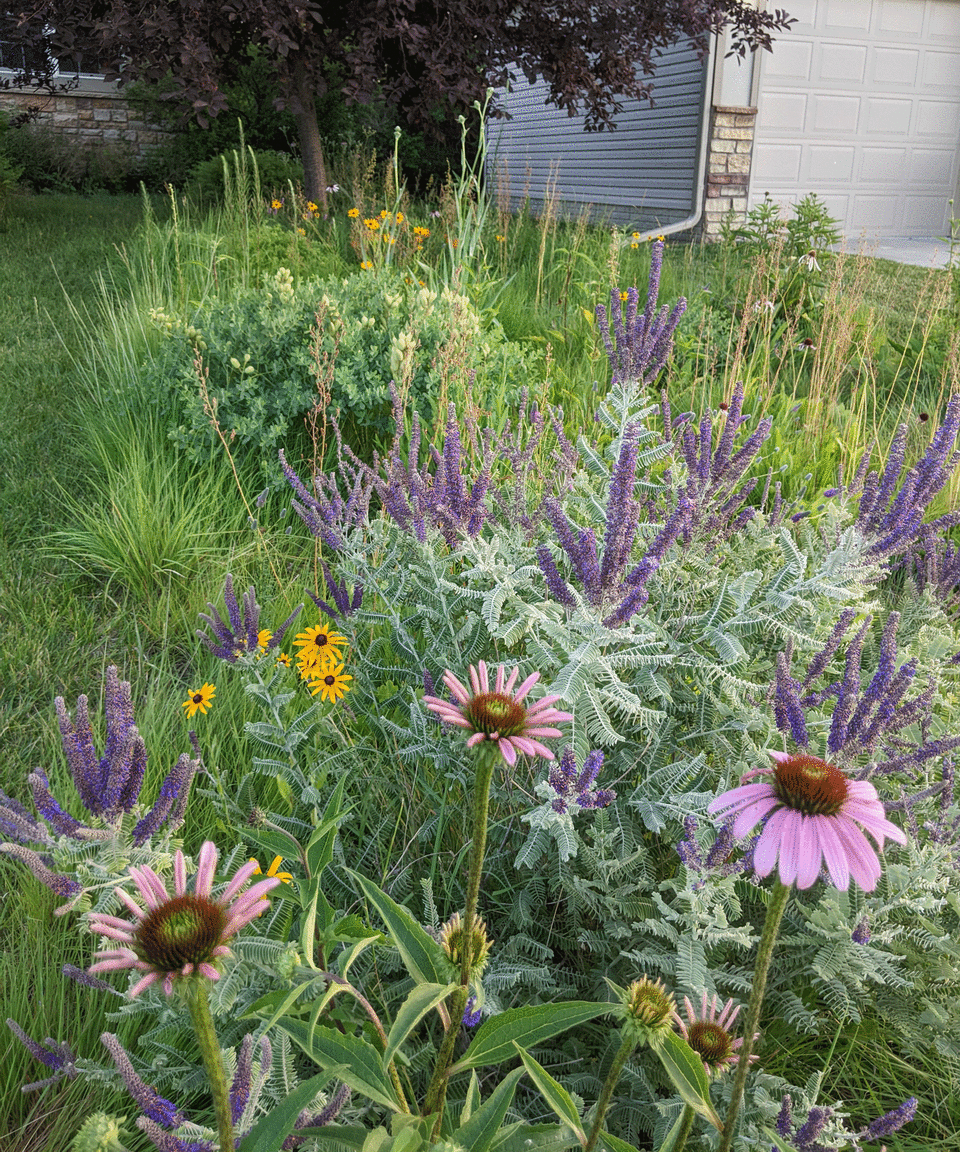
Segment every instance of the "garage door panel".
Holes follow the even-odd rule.
[[[942,235],[950,213],[946,202],[957,193],[960,158],[960,0],[796,0],[788,6],[798,22],[760,61],[760,90],[749,204],[756,205],[768,190],[775,200],[794,201],[814,191],[840,221],[846,236]]]
[[[886,137],[905,136],[911,132],[913,105],[912,100],[877,96],[869,96],[865,98],[866,107],[865,128],[867,135],[882,135]]]
[[[871,66],[866,78],[876,87],[911,88],[916,87],[920,66],[920,51],[915,48],[890,48],[876,47],[871,52]]]
[[[815,95],[812,100],[813,112],[810,126],[815,133],[829,132],[833,134],[852,133],[857,132],[861,103],[859,96],[844,96],[820,93]]]
[[[905,148],[888,147],[882,148],[864,147],[861,151],[858,178],[860,183],[894,183],[903,170],[907,153]]]
[[[851,146],[820,146],[808,148],[807,153],[806,177],[812,181],[830,181],[849,180],[853,177],[856,154],[855,148]]]
[[[893,33],[899,36],[913,36],[919,39],[923,32],[924,12],[922,4],[906,4],[899,0],[879,0],[879,18],[877,26],[880,33]]]

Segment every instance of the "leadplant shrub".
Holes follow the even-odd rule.
[[[170,436],[191,460],[204,461],[220,450],[211,414],[237,451],[272,457],[304,417],[319,405],[323,420],[333,413],[364,455],[375,442],[388,443],[394,428],[390,386],[394,380],[408,408],[429,428],[442,416],[452,379],[465,380],[471,405],[499,419],[504,407],[523,387],[531,362],[516,344],[507,341],[497,320],[481,316],[466,297],[446,287],[438,293],[387,267],[341,279],[295,284],[291,272],[282,266],[258,287],[212,300],[193,314],[187,324],[157,309],[152,317],[161,339],[144,370],[147,392],[156,396],[170,423]]]

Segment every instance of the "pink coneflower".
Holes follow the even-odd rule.
[[[92,930],[122,946],[98,953],[89,972],[134,969],[145,974],[129,992],[134,997],[154,983],[162,980],[165,993],[170,996],[175,981],[199,974],[211,980],[220,979],[215,960],[230,953],[226,941],[269,906],[264,894],[281,882],[279,876],[267,877],[241,895],[237,895],[258,867],[254,859],[242,866],[218,899],[211,896],[218,854],[215,845],[207,840],[200,850],[193,894],[188,892],[184,855],[179,849],[174,856],[174,894],[171,898],[159,876],[148,866],[129,868],[146,911],[121,887],[114,892],[134,915],[134,923],[103,913],[90,913],[89,922]]]
[[[729,1031],[741,1009],[729,999],[717,1016],[717,994],[709,1001],[704,991],[699,1014],[694,1009],[689,998],[683,997],[687,1020],[679,1019],[680,1030],[685,1040],[703,1061],[708,1077],[738,1063],[740,1049],[743,1044],[743,1037],[734,1038]],[[750,1062],[756,1061],[756,1057],[751,1055]]]
[[[885,817],[883,806],[872,783],[849,780],[837,767],[811,755],[771,752],[774,766],[745,773],[743,781],[759,775],[769,775],[769,781],[741,785],[722,794],[709,804],[708,813],[735,814],[733,833],[738,839],[748,834],[760,819],[766,819],[754,851],[754,868],[760,877],[770,874],[778,860],[781,883],[804,889],[813,886],[824,863],[831,881],[837,889],[847,889],[851,876],[864,891],[873,891],[881,873],[879,857],[862,830],[868,832],[881,850],[885,837],[905,845],[906,835]]]
[[[551,724],[572,720],[572,715],[557,710],[551,706],[561,697],[549,694],[530,706],[524,706],[523,700],[540,677],[539,673],[531,674],[513,691],[520,670],[514,668],[507,677],[503,664],[497,668],[495,684],[491,690],[486,664],[481,660],[476,667],[470,666],[469,673],[472,692],[465,687],[451,671],[444,671],[443,680],[458,703],[453,703],[428,695],[423,697],[427,707],[438,714],[442,720],[468,729],[471,733],[466,745],[473,746],[484,741],[495,741],[505,761],[512,767],[516,762],[517,752],[553,760],[555,754],[536,737],[556,738],[563,734]]]

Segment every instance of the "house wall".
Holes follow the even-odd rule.
[[[528,200],[535,213],[546,199],[556,200],[560,211],[572,216],[587,211],[594,219],[612,222],[632,230],[657,231],[687,220],[697,209],[699,197],[699,163],[704,140],[702,115],[708,66],[688,44],[667,48],[658,60],[654,86],[654,104],[625,100],[614,131],[585,132],[582,114],[570,117],[566,111],[545,103],[549,86],[541,79],[532,85],[522,80],[497,97],[513,119],[490,120],[488,127],[487,179],[503,201],[515,210]]]
[[[40,110],[36,124],[51,130],[65,139],[75,141],[81,148],[123,151],[140,156],[170,135],[142,119],[138,113],[128,106],[117,87],[98,78],[81,78],[79,87],[71,91],[52,95],[32,89],[0,89],[0,108],[13,113],[34,109]]]

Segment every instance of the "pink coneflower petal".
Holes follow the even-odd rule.
[[[143,919],[146,914],[145,910],[122,888],[116,886],[114,893],[138,919]]]
[[[185,859],[182,852],[178,850],[175,854],[174,859],[174,878],[175,896],[180,897],[185,896],[187,879],[186,874]]]
[[[216,982],[220,977],[220,973],[212,966],[204,962],[199,965],[199,969],[200,973],[209,979]]]
[[[763,877],[769,874],[776,864],[780,845],[780,833],[789,811],[781,807],[770,816],[761,833],[754,850],[754,866],[757,874]]]
[[[850,820],[839,816],[836,821],[835,829],[842,844],[851,874],[863,891],[873,891],[882,872],[877,855],[859,828]]]
[[[765,816],[777,806],[778,802],[771,789],[768,794],[750,802],[745,806],[741,808],[733,824],[733,834],[735,838],[742,838],[747,835],[757,822]]]
[[[212,893],[212,889],[218,855],[215,845],[210,841],[205,841],[200,850],[198,861],[197,873],[194,886],[196,896],[209,899]]]
[[[707,807],[708,813],[713,814],[738,810],[762,797],[775,796],[772,786],[768,781],[757,784],[742,785],[729,790],[711,801]]]
[[[797,887],[802,890],[811,887],[820,876],[823,856],[818,829],[820,821],[813,817],[801,816],[803,827],[802,836],[797,850],[796,871],[796,879]]]
[[[517,759],[516,749],[511,739],[499,740],[499,747],[502,755],[507,764],[511,767],[515,766]]]
[[[160,977],[159,973],[151,972],[139,981],[131,988],[129,993],[132,999],[137,996],[148,987],[159,981]],[[94,971],[91,967],[90,971]]]
[[[250,877],[259,870],[259,865],[256,860],[252,860],[240,868],[228,886],[219,898],[219,902],[226,904],[236,895]]]
[[[461,704],[467,704],[471,698],[471,693],[452,672],[446,671],[442,677],[443,681]],[[446,703],[442,701],[437,702]]]
[[[534,672],[524,679],[514,694],[514,699],[518,702],[522,702],[535,684],[539,682],[540,678],[540,672]],[[539,703],[544,706],[548,706],[560,698],[557,696],[549,696],[544,698]],[[536,708],[537,704],[535,703],[529,711]]]
[[[152,910],[169,899],[169,895],[161,880],[149,866],[145,865],[139,868],[131,866],[130,873],[137,885],[139,891],[148,909]]]
[[[849,886],[850,873],[843,842],[837,832],[837,817],[828,816],[818,823],[821,852],[832,883],[838,890],[846,890]]]

